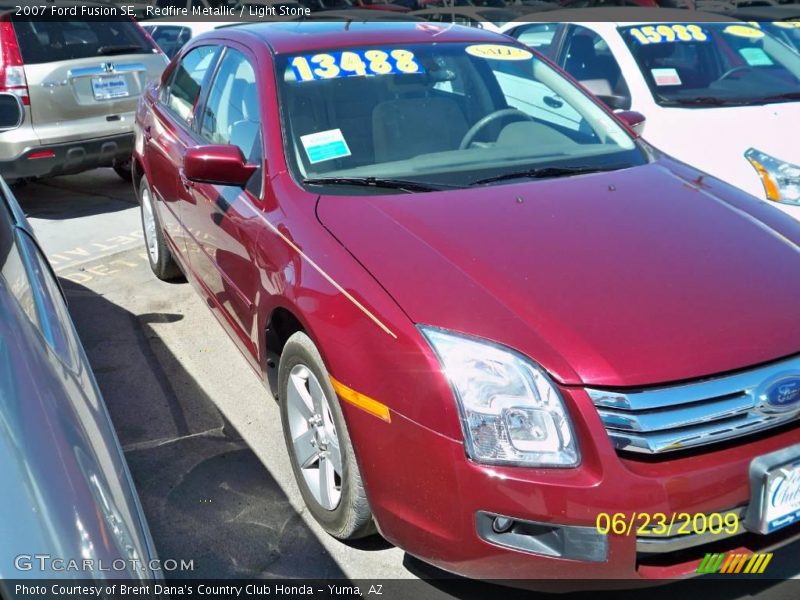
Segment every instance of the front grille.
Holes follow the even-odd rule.
[[[626,391],[587,389],[615,447],[620,450],[651,454],[661,453],[721,442],[780,425],[796,419],[800,416],[800,402],[777,406],[769,404],[766,397],[773,386],[785,381],[800,382],[800,356],[791,359],[735,374],[685,384]]]

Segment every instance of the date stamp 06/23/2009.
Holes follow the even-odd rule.
[[[658,536],[669,537],[681,535],[703,535],[707,533],[735,535],[741,531],[742,525],[739,515],[734,512],[720,513],[691,513],[683,512],[670,514],[657,512],[609,513],[602,512],[597,515],[596,522],[596,530],[603,535],[635,536]]]

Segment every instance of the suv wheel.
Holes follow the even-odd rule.
[[[139,185],[139,198],[144,238],[150,266],[157,278],[166,281],[174,279],[181,275],[180,269],[173,257],[164,237],[162,229],[155,210],[153,196],[146,177],[143,177]]]
[[[118,160],[114,161],[112,167],[119,177],[128,182],[132,182],[132,161],[130,158],[125,160]]]
[[[339,402],[317,348],[305,333],[299,332],[291,336],[284,347],[279,366],[279,390],[281,419],[286,443],[294,475],[304,500],[314,518],[332,536],[344,540],[360,538],[375,532],[372,516]]]

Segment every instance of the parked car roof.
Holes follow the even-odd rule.
[[[367,10],[367,9],[354,8],[352,9],[332,9],[312,12],[308,17],[300,17],[307,21],[324,21],[328,20],[349,21],[361,21],[365,22],[374,21],[401,21],[409,22],[422,21],[424,20],[407,13],[397,13],[390,11]]]
[[[596,22],[608,22],[629,24],[640,23],[667,22],[701,22],[705,21],[714,22],[730,21],[731,19],[718,14],[667,8],[635,7],[595,7],[591,8],[583,8],[565,9],[550,11],[537,11],[515,18],[514,22]]]
[[[498,35],[474,28],[455,26],[408,22],[327,22],[301,21],[297,22],[248,24],[228,30],[220,30],[232,35],[251,34],[267,42],[274,52],[280,54],[334,47],[338,48],[392,43],[405,44],[437,42],[473,41],[497,42]]]
[[[769,6],[756,6],[736,7],[730,10],[726,10],[724,14],[743,20],[766,21],[784,21],[800,19],[800,4],[793,4],[789,5]]]

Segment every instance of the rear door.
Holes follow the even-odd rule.
[[[166,58],[134,21],[97,22],[93,21],[46,21],[12,20],[23,62],[31,103],[31,122],[37,136],[45,143],[59,143],[131,132],[134,112],[139,98],[147,82],[158,78],[167,64]]]
[[[184,204],[194,202],[188,183],[182,176],[184,155],[187,147],[201,143],[194,130],[195,111],[205,85],[213,70],[220,46],[202,45],[191,49],[180,57],[168,82],[160,91],[159,97],[152,107],[152,117],[145,126],[144,135],[148,155],[147,164],[151,188],[157,198],[156,207],[164,231],[177,249],[182,253],[187,250],[187,233],[181,222]]]

